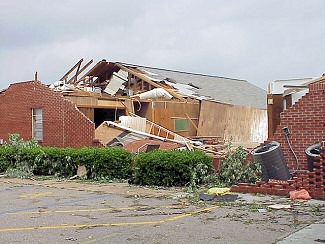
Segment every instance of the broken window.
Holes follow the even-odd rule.
[[[186,119],[176,119],[174,120],[175,132],[185,131],[188,131],[189,129],[189,121]]]
[[[33,108],[32,111],[32,132],[33,138],[37,140],[38,141],[43,141],[43,109],[41,108]]]

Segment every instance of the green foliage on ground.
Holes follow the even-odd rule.
[[[205,177],[211,173],[212,169],[212,158],[201,151],[169,151],[155,150],[148,153],[142,153],[135,158],[135,163],[133,171],[134,175],[134,183],[141,185],[166,186],[182,186],[194,184],[199,184],[203,182]]]
[[[215,175],[214,180],[218,185],[231,186],[235,185],[239,183],[254,183],[259,180],[260,180],[261,168],[260,164],[247,160],[248,152],[241,146],[233,150],[230,142],[227,146],[227,152],[224,158],[220,159],[220,168],[219,173]]]

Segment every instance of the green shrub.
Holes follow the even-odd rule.
[[[10,134],[9,137],[9,143],[5,142],[2,147],[4,152],[7,156],[2,156],[3,160],[7,159],[8,160],[4,167],[7,175],[14,177],[26,178],[32,176],[33,174],[34,163],[32,163],[33,155],[30,155],[39,149],[37,141],[33,139],[29,141],[25,141],[21,138],[20,138],[19,134]],[[32,152],[30,150],[36,150]]]
[[[10,166],[11,161],[10,159],[13,153],[13,149],[8,148],[1,146],[0,147],[0,172],[5,172]]]
[[[67,177],[75,175],[77,171],[77,165],[72,156],[73,156],[76,149],[66,148],[46,147],[42,147],[39,154],[35,158],[35,163],[36,165],[34,169],[34,175],[53,175],[63,177]]]
[[[78,150],[78,154],[73,157],[78,165],[83,165],[87,168],[88,172],[88,178],[96,180],[121,179],[127,179],[130,175],[131,168],[131,164],[133,159],[132,154],[124,149],[116,147],[112,147],[108,148],[83,148]]]
[[[254,183],[260,179],[261,167],[257,162],[251,162],[247,160],[248,153],[242,146],[238,147],[235,151],[231,150],[231,144],[229,144],[227,153],[225,157],[220,160],[220,172],[216,176],[216,181],[220,184],[230,186],[235,185],[242,182],[250,183]]]
[[[89,179],[99,180],[120,179],[126,179],[129,177],[132,158],[132,154],[121,148],[102,148],[88,147],[75,149],[73,148],[65,148],[43,147],[42,152],[37,159],[37,166],[35,170],[35,174],[50,175],[54,174],[54,175],[62,177],[69,177],[77,174],[77,170],[79,165],[85,166],[88,172],[87,177]]]
[[[135,184],[145,185],[166,186],[183,186],[194,183],[199,183],[203,181],[205,176],[206,176],[212,171],[212,158],[201,151],[169,151],[155,150],[148,153],[142,153],[135,158],[134,173],[134,180]]]
[[[91,147],[79,148],[67,148],[45,147],[38,146],[37,142],[33,140],[25,142],[16,134],[10,136],[10,143],[5,143],[3,147],[0,147],[0,171],[6,171],[7,175],[14,177],[26,178],[35,175],[53,175],[61,177],[69,177],[77,174],[78,165],[84,165],[88,171],[87,178],[90,179],[100,180],[119,179],[127,179],[130,175],[130,169],[132,161],[132,154],[121,148],[95,148]]]

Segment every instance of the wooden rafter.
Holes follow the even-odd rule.
[[[77,76],[83,72],[86,68],[88,68],[89,65],[93,63],[93,59],[91,60],[77,72],[75,76],[70,79],[67,83],[72,83],[72,82],[73,80],[74,82],[73,81],[74,84],[78,84],[80,81],[79,79],[77,82]]]
[[[173,96],[181,100],[185,100],[182,96],[176,93],[171,89],[167,89],[159,84],[155,82],[154,82],[149,78],[147,76],[136,71],[131,68],[128,68],[122,65],[123,64],[116,63],[117,66],[124,71],[125,71],[132,74],[137,77],[148,83],[154,87],[158,88],[162,88],[166,90]]]
[[[80,66],[83,61],[83,58],[77,62],[61,79],[58,80],[62,81],[65,80],[68,76],[70,74],[79,66]]]

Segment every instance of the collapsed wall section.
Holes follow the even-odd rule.
[[[39,143],[44,146],[69,147],[73,147],[92,146],[94,137],[95,126],[88,118],[81,113],[73,103],[66,99],[59,93],[53,91],[43,84],[37,81],[30,81],[11,84],[7,90],[3,91],[0,95],[0,113],[2,118],[0,130],[0,138],[7,141],[9,134],[17,133],[25,140],[30,140],[33,136],[32,126],[33,120],[32,110],[38,108],[43,110],[43,140]]]
[[[297,165],[299,170],[308,170],[308,165],[305,153],[305,149],[311,145],[321,141],[325,139],[325,82],[317,82],[309,85],[309,92],[291,107],[280,114],[280,125],[278,125],[276,131],[273,136],[268,139],[268,141],[276,140],[280,143],[285,157],[287,161],[289,169],[297,169]],[[297,157],[298,163],[297,162],[294,155],[289,146],[287,139],[283,130],[285,127],[289,129],[290,135],[289,133],[288,138],[293,150]]]

